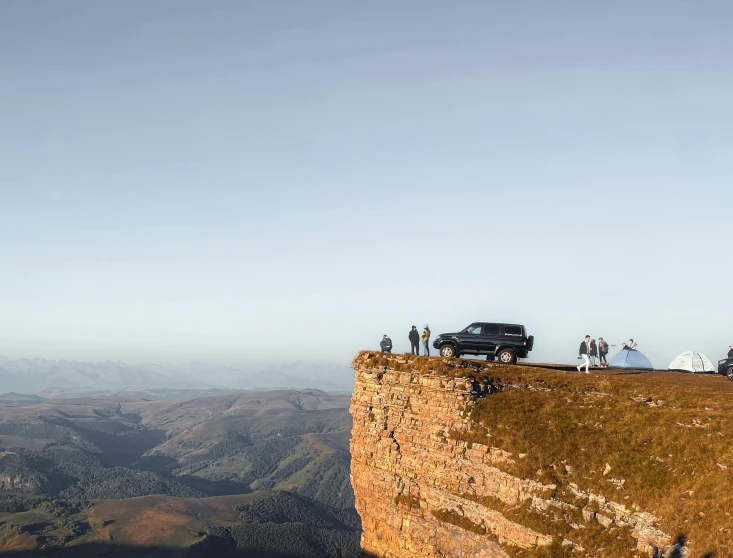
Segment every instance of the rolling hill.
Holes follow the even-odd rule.
[[[349,473],[349,398],[314,390],[284,390],[222,394],[208,397],[168,400],[145,400],[129,396],[56,399],[0,404],[0,551],[20,550],[31,551],[94,544],[164,546],[178,540],[175,551],[198,552],[204,548],[237,554],[256,547],[263,553],[267,546],[300,552],[292,555],[345,556],[358,546],[359,519],[354,509]],[[264,509],[284,507],[293,513],[275,523]],[[256,513],[245,509],[247,504],[263,500]]]

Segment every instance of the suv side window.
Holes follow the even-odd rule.
[[[473,325],[468,327],[466,331],[467,334],[476,335],[480,335],[481,333],[482,328],[481,324],[475,324]]]
[[[522,335],[522,330],[521,326],[505,325],[504,328],[504,335],[507,336],[514,336],[521,337]]]
[[[483,334],[486,335],[492,336],[496,336],[500,335],[500,328],[499,324],[483,324]]]

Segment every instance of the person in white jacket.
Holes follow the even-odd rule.
[[[632,339],[631,338],[628,347],[631,349],[635,350],[637,347],[637,343]]]

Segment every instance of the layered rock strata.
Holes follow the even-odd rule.
[[[561,540],[553,536],[536,521],[524,522],[517,510],[530,512],[535,518],[546,514],[548,522],[570,517],[578,518],[572,529],[580,529],[590,522],[598,528],[611,525],[628,529],[640,553],[656,554],[668,544],[669,536],[656,527],[656,518],[609,500],[601,494],[586,492],[574,485],[574,501],[570,503],[554,498],[556,486],[514,476],[504,471],[507,464],[519,458],[491,445],[461,441],[460,434],[468,432],[474,427],[469,415],[473,405],[497,389],[489,381],[478,381],[458,371],[450,376],[414,368],[415,359],[396,356],[386,359],[379,354],[360,353],[353,362],[356,379],[351,405],[353,424],[351,443],[351,479],[363,528],[362,549],[366,555],[389,558],[427,557],[431,556],[488,558],[505,557],[554,545],[577,550],[580,557],[586,551],[569,536]],[[422,359],[421,366],[426,366],[427,359]]]

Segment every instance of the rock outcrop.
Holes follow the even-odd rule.
[[[539,467],[536,473],[526,471],[527,454],[493,444],[496,435],[476,418],[475,405],[500,397],[508,389],[531,402],[533,397],[564,396],[561,389],[524,378],[564,374],[471,361],[449,360],[361,352],[352,363],[357,376],[350,410],[353,417],[351,479],[363,525],[362,548],[366,555],[388,558],[427,557],[431,556],[487,558],[530,555],[546,552],[548,556],[664,556],[672,551],[672,534],[663,530],[658,517],[630,499],[637,494],[623,490],[626,479],[615,477],[616,467],[605,463],[586,471],[575,470],[575,455]],[[602,400],[605,395],[592,386],[581,397]],[[573,379],[592,383],[591,377]],[[542,451],[529,447],[527,453]],[[595,431],[604,428],[597,421]],[[646,397],[641,404],[649,407]],[[536,429],[548,428],[537,423]]]

